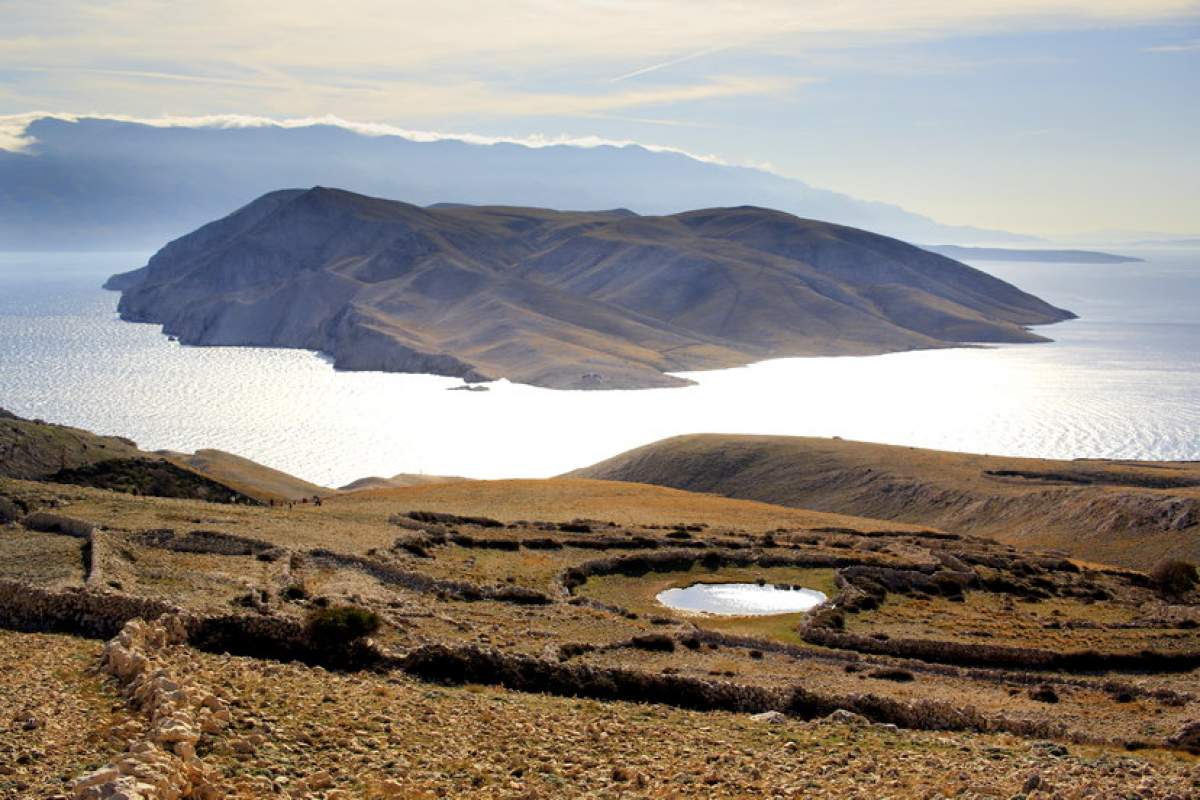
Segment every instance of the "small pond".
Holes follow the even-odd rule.
[[[658,602],[675,610],[737,616],[766,615],[801,612],[810,610],[827,599],[825,594],[816,590],[778,585],[750,583],[698,583],[687,587],[667,589],[656,596]]]

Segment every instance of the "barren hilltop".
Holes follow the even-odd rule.
[[[572,472],[570,476],[651,484],[817,510],[828,510],[990,536],[1020,547],[1054,547],[1084,559],[1144,568],[1167,556],[1200,560],[1200,463],[1078,459],[1070,461],[992,456],[812,437],[700,434],[667,438]]]
[[[973,342],[1044,342],[1024,326],[1056,322],[1074,316],[980,271],[889,237],[757,207],[718,208],[647,218],[627,211],[571,212],[524,208],[442,205],[427,208],[319,187],[274,192],[165,246],[143,268],[111,278],[107,287],[124,292],[118,309],[125,320],[162,323],[165,332],[189,344],[300,347],[329,353],[339,369],[433,373],[477,381],[501,378],[556,389],[682,386],[686,381],[665,373],[727,367],[783,356],[869,354]]]

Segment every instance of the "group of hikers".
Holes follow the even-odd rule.
[[[277,506],[281,507],[285,505],[290,510],[293,508],[296,501],[292,500],[281,500],[277,501],[273,498],[268,500],[269,507],[273,508]],[[322,498],[317,495],[313,495],[311,499],[312,504],[318,507],[322,506]],[[303,504],[310,504],[310,498],[304,497],[297,501]]]

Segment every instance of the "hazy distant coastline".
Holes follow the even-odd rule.
[[[1144,259],[1097,251],[1065,249],[1017,249],[961,246],[955,245],[922,245],[923,249],[958,260],[1011,261],[1053,263],[1100,264],[1113,263],[1129,263],[1142,262]]]

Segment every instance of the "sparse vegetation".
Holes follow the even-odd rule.
[[[218,503],[256,504],[255,500],[201,475],[161,459],[129,458],[125,459],[111,459],[79,467],[61,470],[46,479],[52,482],[88,486],[141,495],[174,498],[192,498]]]
[[[373,611],[358,606],[340,605],[316,609],[309,614],[306,621],[306,631],[311,640],[319,647],[341,647],[374,633],[379,629],[381,622],[379,616]]]
[[[1172,598],[1180,598],[1193,590],[1200,581],[1200,575],[1195,564],[1177,559],[1167,559],[1156,564],[1150,574],[1156,588],[1166,596]]]
[[[980,782],[1006,796],[1022,789],[1005,772],[991,784],[984,777],[1046,738],[1074,753],[1083,741],[1142,747],[1138,763],[1165,763],[1162,748],[1191,748],[1195,673],[1176,673],[1151,660],[1145,673],[1128,672],[1099,653],[1152,650],[1185,654],[1200,647],[1190,605],[1162,603],[1155,583],[1143,573],[1076,564],[1059,557],[1014,551],[996,543],[820,515],[634,486],[561,481],[421,487],[397,492],[413,501],[375,492],[276,509],[142,498],[86,488],[0,483],[3,495],[94,526],[93,548],[47,524],[47,533],[12,527],[0,530],[0,575],[63,593],[66,627],[86,620],[112,635],[96,604],[127,598],[188,609],[191,645],[172,656],[235,691],[236,732],[205,739],[200,758],[241,783],[226,796],[278,796],[267,784],[250,793],[255,768],[291,776],[288,792],[370,794],[384,776],[401,790],[455,796],[478,775],[509,778],[548,794],[586,793],[583,778],[612,781],[612,763],[628,767],[618,784],[630,794],[764,795],[797,759],[779,756],[785,742],[880,758],[938,741],[971,742],[972,731],[1008,732],[993,741],[1017,754],[971,766],[973,784],[929,784],[950,759],[897,761],[888,794],[907,800],[912,785],[958,797]],[[818,588],[832,599],[813,613],[724,618],[677,613],[654,601],[661,589],[704,581],[756,583]],[[1050,653],[1093,652],[1086,669],[1074,672],[1037,662],[989,664],[987,670],[947,665],[946,654],[964,645],[1036,648]],[[506,723],[570,730],[554,750],[579,764],[541,782],[541,755],[520,756],[489,743]],[[595,731],[630,730],[644,720],[646,735],[669,740],[682,719],[706,732],[690,741],[695,763],[669,749],[606,751]],[[421,734],[465,726],[475,731],[472,774],[462,773],[442,743],[423,750]],[[745,752],[763,778],[721,780],[713,747]],[[398,507],[503,522],[485,529],[462,521],[387,523]],[[384,765],[400,758],[420,759],[442,775],[431,783]],[[855,639],[805,642],[806,622]],[[1044,776],[1070,756],[1038,754]],[[676,538],[681,509],[692,516],[687,538]],[[647,509],[647,524],[624,521],[629,508]],[[781,713],[782,722],[753,721],[747,714]],[[1072,788],[1082,773],[1064,773],[1058,789]],[[421,727],[395,724],[403,713],[421,720]],[[583,766],[584,756],[606,764],[600,773]],[[454,698],[464,698],[461,714],[446,716]],[[723,710],[694,718],[680,708]],[[823,788],[836,772],[811,773]],[[1095,664],[1115,665],[1107,676],[1094,675]],[[94,569],[93,592],[78,592]],[[701,777],[681,783],[674,777],[688,771]],[[292,658],[330,671],[284,663]],[[354,774],[330,768],[354,762]],[[560,528],[587,523],[592,532]]]

